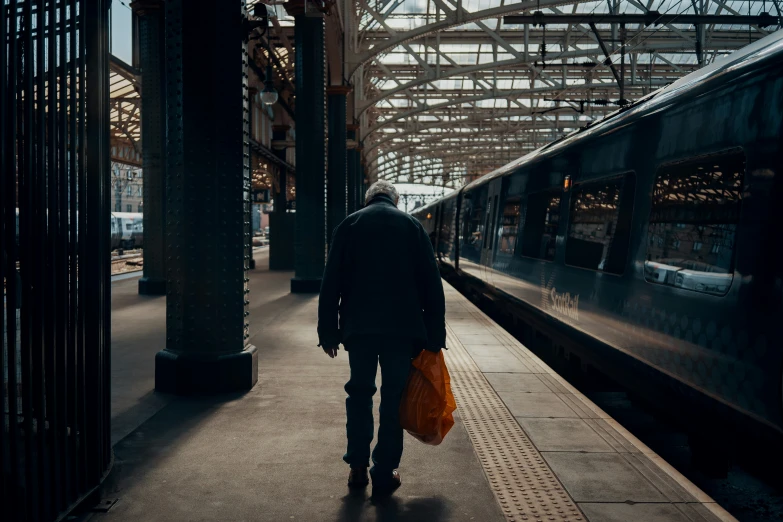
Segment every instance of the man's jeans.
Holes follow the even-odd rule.
[[[371,472],[372,477],[391,477],[391,472],[399,466],[403,448],[403,431],[400,425],[399,411],[400,403],[409,374],[413,349],[410,342],[371,337],[358,339],[353,342],[348,341],[348,351],[351,376],[344,389],[348,394],[346,402],[348,447],[343,459],[352,467],[369,466],[370,446],[374,433],[373,406],[373,396],[377,389],[375,383],[378,364],[380,362],[382,378],[380,413],[378,440],[372,454],[373,468]]]

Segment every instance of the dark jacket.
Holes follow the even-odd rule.
[[[442,284],[431,243],[421,224],[413,217],[397,209],[390,196],[380,195],[372,199],[366,207],[350,215],[335,229],[320,292],[318,316],[318,332],[321,347],[334,346],[356,336],[377,336],[394,337],[412,341],[416,347],[437,351],[445,346],[445,302]]]

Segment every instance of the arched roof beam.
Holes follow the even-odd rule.
[[[516,151],[520,155],[512,159],[472,158],[472,156],[481,156],[483,152],[476,150],[459,152],[442,156],[442,158],[434,159],[436,158],[428,159],[426,163],[421,159],[416,160],[413,167],[410,167],[408,162],[397,162],[393,165],[378,167],[375,171],[378,176],[383,176],[389,172],[401,171],[408,172],[415,171],[418,169],[437,168],[448,169],[450,165],[454,165],[454,160],[458,160],[467,157],[476,162],[465,160],[464,163],[469,164],[476,163],[489,164],[501,166],[535,149],[531,147],[528,151]],[[442,163],[435,163],[440,160]]]
[[[526,61],[524,56],[495,32],[479,21],[478,26],[495,42],[515,57],[511,59],[487,64],[478,64],[473,66],[461,67],[434,46],[432,50],[457,67],[452,69],[442,70],[435,76],[430,73],[423,77],[407,83],[399,85],[395,88],[382,91],[380,95],[368,100],[364,100],[359,103],[360,111],[364,111],[381,100],[400,91],[419,85],[462,74],[469,74],[489,69],[494,69],[511,65],[530,64],[540,60],[542,56],[531,56]],[[651,51],[692,50],[693,38],[667,23],[666,27],[681,38],[676,42],[649,42],[645,45],[637,45],[631,50],[635,53],[647,53]],[[744,39],[738,40],[731,45],[726,43],[719,45],[713,42],[712,36],[705,44],[712,42],[715,47],[734,49],[743,46],[748,42]],[[597,42],[596,36],[587,28],[577,24],[565,32],[577,31],[589,37],[593,42]],[[635,1],[631,0],[631,4],[644,12],[648,12],[647,7]],[[568,56],[576,51],[567,51],[550,60]],[[407,46],[406,50],[418,60],[418,53],[412,53]],[[588,51],[588,55],[597,55],[601,53]],[[556,14],[561,13],[558,9],[551,7]],[[576,14],[572,16],[582,17],[587,15]],[[759,29],[761,36],[767,32]],[[580,51],[583,57],[585,51]]]
[[[432,186],[444,186],[443,172],[423,171],[418,171],[411,175],[405,174],[394,174],[384,177],[376,178],[381,179],[394,180],[400,183],[426,184]],[[459,186],[459,181],[470,174],[456,173],[452,170],[445,182],[446,186],[451,186],[455,188]],[[424,178],[430,178],[438,181],[435,183],[427,182]],[[458,168],[455,170],[464,170],[464,168]]]
[[[384,99],[396,94],[418,86],[457,76],[467,76],[479,72],[513,66],[523,65],[527,63],[531,64],[542,59],[541,55],[530,55],[526,63],[517,58],[488,63],[466,66],[462,66],[445,69],[441,68],[438,77],[425,76],[405,83],[395,80],[399,85],[390,89],[381,90],[379,95],[369,99],[358,101],[357,106],[360,114]],[[682,71],[681,67],[660,56],[660,52],[685,51],[690,51],[690,46],[685,42],[669,42],[661,43],[651,42],[634,49],[633,53],[653,53],[658,58],[677,70]],[[597,64],[597,68],[609,68],[603,62],[600,48],[560,52],[556,54],[547,53],[547,59],[549,63],[562,59],[585,58],[594,58]],[[736,49],[744,46],[748,42],[737,42]],[[561,84],[557,85],[562,88]]]
[[[460,185],[459,180],[473,176],[478,176],[497,169],[509,162],[499,162],[501,163],[473,164],[455,164],[448,167],[436,170],[419,168],[412,172],[396,173],[391,173],[379,175],[376,179],[380,179],[393,180],[397,182],[410,183],[422,182],[423,178],[430,178],[436,181],[432,186],[443,186],[443,177],[444,173],[448,175],[446,183],[455,186]]]
[[[448,153],[452,151],[459,151],[469,146],[479,147],[477,146],[491,147],[495,151],[511,151],[519,149],[521,145],[533,144],[532,140],[499,141],[494,135],[484,139],[476,139],[482,135],[480,132],[470,134],[469,139],[457,142],[449,142],[438,147],[421,150],[406,150],[406,148],[400,149],[407,156],[426,158],[433,154]],[[519,129],[513,129],[517,132],[526,133],[528,129],[521,128]],[[505,132],[503,137],[513,136],[517,135]],[[397,151],[384,151],[384,156],[389,153]],[[418,145],[413,143],[407,147]],[[501,148],[493,147],[498,144]],[[388,161],[394,161],[394,159],[389,158]],[[444,138],[441,135],[440,139]]]
[[[348,65],[348,77],[352,76],[360,66],[365,64],[378,55],[412,40],[454,27],[492,18],[499,18],[507,14],[523,12],[532,9],[541,9],[561,5],[570,5],[587,2],[592,0],[529,0],[478,11],[468,12],[461,8],[455,11],[447,10],[450,14],[443,20],[422,26],[412,30],[399,33],[394,32],[391,38],[367,51],[360,53],[355,53],[351,56],[346,56],[346,61]],[[376,19],[382,15],[362,3],[372,17]]]
[[[374,170],[373,172],[377,178],[382,178],[389,177],[393,175],[407,175],[411,173],[422,172],[440,172],[453,170],[460,166],[469,170],[483,169],[487,168],[494,170],[530,153],[537,149],[532,148],[520,151],[513,155],[505,156],[501,158],[474,158],[467,154],[450,156],[444,159],[442,163],[417,164],[412,167],[401,165],[395,168],[388,168],[381,170]]]
[[[386,17],[369,7],[366,0],[359,0],[363,8],[390,34],[391,34],[394,39],[398,33],[388,26],[385,21]],[[430,66],[418,54],[414,52],[404,39],[400,44],[409,52],[420,65],[428,74],[432,73]],[[351,77],[355,69],[349,71],[348,77]],[[392,8],[389,12],[393,10]]]
[[[486,149],[476,149],[455,150],[433,157],[424,157],[416,155],[408,156],[393,160],[392,159],[377,167],[379,172],[388,170],[399,166],[417,162],[421,165],[430,165],[446,159],[470,156],[475,156],[480,157],[486,154]],[[494,152],[502,152],[515,153],[524,149],[528,149],[534,146],[533,142],[520,142],[522,146],[506,149],[499,151],[493,149]]]
[[[531,89],[523,89],[504,91],[498,91],[488,94],[457,98],[438,104],[431,105],[426,108],[420,108],[411,110],[377,124],[366,131],[367,136],[396,121],[431,110],[462,104],[498,98],[499,99],[525,95],[533,92],[537,93],[544,92],[556,92],[563,89],[557,86],[555,87],[542,87]],[[400,137],[429,128],[447,125],[452,127],[465,120],[454,120],[447,122],[439,121],[426,124],[401,133],[391,133],[383,139],[370,145],[367,149],[368,152],[381,144]],[[537,108],[531,108],[521,109],[525,112],[510,111],[505,111],[501,114],[486,115],[486,119],[501,117],[509,115],[513,112],[518,113],[515,115],[530,116],[537,114],[543,116],[542,112]],[[567,86],[571,89],[587,89],[603,87],[605,83],[599,84],[587,83],[582,85]],[[653,85],[660,86],[670,83],[665,81],[655,81]],[[555,107],[547,107],[548,110]],[[546,114],[552,114],[552,110]]]
[[[488,134],[487,129],[482,129],[472,132],[448,133],[439,133],[431,135],[426,135],[426,138],[416,142],[408,141],[380,151],[379,156],[385,156],[389,154],[420,146],[424,146],[433,141],[441,141],[447,137],[452,139],[460,138],[460,142],[450,141],[440,149],[427,149],[426,152],[430,151],[445,150],[451,147],[463,146],[470,146],[472,142],[481,143],[488,142],[496,138],[493,134],[484,141],[475,141],[477,136],[484,136]],[[510,126],[498,129],[498,131],[502,131],[504,136],[513,135],[520,133],[526,133],[533,128],[529,126],[522,125],[520,126]],[[421,154],[426,151],[411,151],[414,154]],[[551,127],[543,127],[535,126],[543,130],[551,129]]]
[[[566,121],[540,120],[533,125],[531,121],[519,126],[528,131],[536,129],[547,130],[565,128],[575,128],[580,126],[578,121]],[[441,132],[431,136],[425,134],[421,141],[412,143],[421,144],[429,141],[442,140],[444,136]],[[407,132],[397,135],[398,138],[404,135],[409,135],[419,130],[412,130]],[[374,144],[364,150],[370,151],[378,147]],[[401,149],[395,149],[393,150],[383,150],[382,154]],[[405,142],[401,148],[410,146],[409,142]],[[390,142],[391,138],[378,143],[380,144]],[[484,132],[490,132],[486,128]]]
[[[521,144],[531,144],[533,147],[540,146],[549,141],[550,136],[540,136],[541,140],[534,139],[534,137],[529,135],[531,130],[544,131],[559,131],[570,126],[564,125],[556,126],[555,122],[550,122],[549,126],[537,122],[535,127],[531,126],[518,129],[527,133],[526,139],[517,141]],[[403,157],[418,156],[422,157],[422,152],[418,151],[408,154],[405,152],[409,147],[408,143],[404,146],[394,151],[384,152],[368,159],[368,166],[374,169],[378,168],[382,164],[392,163],[398,161],[398,157],[391,157],[388,155],[394,152],[399,152]],[[482,147],[486,143],[475,143],[475,145],[468,142],[462,144],[462,147],[468,150],[476,150],[477,147]],[[439,141],[443,139],[443,135],[438,135],[434,141]],[[573,130],[576,130],[576,125]]]
[[[527,131],[538,129],[539,130],[546,130],[566,128],[576,128],[582,125],[576,121],[569,121],[539,120],[533,126],[532,121],[524,123],[518,127]],[[389,152],[394,152],[409,147],[411,143],[419,145],[434,141],[441,140],[445,137],[443,133],[437,133],[435,134],[424,134],[422,140],[415,142],[408,141],[394,144],[392,149],[382,149],[382,154],[386,154]],[[417,130],[412,130],[396,136],[399,137],[417,132]],[[392,139],[386,139],[382,143],[388,143]],[[490,131],[488,129],[483,129],[484,134]],[[371,149],[367,149],[368,151],[375,148],[374,144]]]

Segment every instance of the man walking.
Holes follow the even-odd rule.
[[[399,418],[399,406],[409,373],[411,359],[424,348],[436,352],[445,346],[445,302],[442,285],[430,239],[418,220],[396,208],[399,196],[394,186],[386,181],[377,181],[366,192],[366,207],[350,215],[335,229],[320,292],[318,319],[319,346],[332,358],[337,356],[338,346],[341,342],[348,353],[351,376],[346,386],[347,451],[343,458],[350,467],[348,487],[364,487],[369,483],[368,474],[370,447],[374,435],[373,406],[377,367],[380,362],[382,380],[378,439],[372,454],[373,467],[370,471],[374,495],[393,492],[401,483],[398,468],[403,448],[403,433]]]

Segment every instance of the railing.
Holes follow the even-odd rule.
[[[0,398],[0,519],[11,521],[60,521],[77,504],[96,491],[111,464],[109,392],[110,290],[108,183],[109,160],[108,125],[108,0],[0,0],[0,260],[0,278],[4,283],[3,331]],[[19,237],[16,241],[15,214],[19,208]]]

